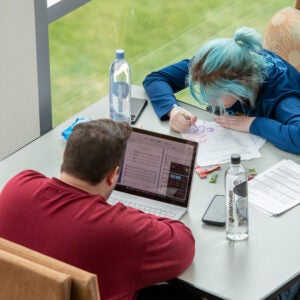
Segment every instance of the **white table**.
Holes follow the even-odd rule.
[[[225,229],[208,226],[202,223],[201,218],[213,195],[224,193],[224,171],[228,165],[223,165],[218,177],[217,183],[213,184],[194,175],[189,212],[181,219],[193,232],[196,242],[196,256],[191,266],[177,278],[180,284],[185,284],[214,297],[219,297],[225,299],[248,300],[264,299],[276,294],[280,289],[285,288],[294,280],[300,277],[300,256],[299,252],[300,240],[300,207],[298,206],[278,217],[272,217],[262,212],[250,204],[249,211],[249,239],[241,242],[229,242],[225,237]],[[0,189],[11,176],[24,169],[35,169],[50,177],[59,176],[63,150],[66,142],[61,136],[61,132],[74,122],[76,117],[89,117],[94,119],[109,116],[108,97],[105,97],[46,134],[0,162]],[[289,158],[300,164],[300,156],[281,151],[267,142],[261,150],[262,158],[243,162],[245,166],[254,167],[260,173],[282,159]],[[179,134],[170,131],[167,122],[162,122],[158,119],[149,103],[136,125],[151,130],[179,136]],[[211,120],[213,115],[195,108],[190,108],[201,118]],[[142,88],[133,86],[133,96],[141,96],[145,93]]]

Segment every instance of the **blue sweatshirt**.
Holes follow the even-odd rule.
[[[264,56],[267,63],[267,77],[264,83],[260,87],[256,101],[255,108],[251,109],[245,106],[241,106],[240,102],[236,102],[231,108],[227,109],[230,113],[236,114],[238,113],[256,117],[250,127],[250,133],[255,134],[269,141],[277,147],[282,150],[298,154],[300,154],[300,73],[293,67],[274,53],[263,49],[260,54]],[[161,120],[167,120],[169,111],[173,108],[173,104],[177,103],[174,94],[188,86],[187,77],[189,70],[190,59],[186,59],[166,67],[147,75],[143,82],[144,87],[156,113]]]

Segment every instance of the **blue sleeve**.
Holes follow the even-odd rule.
[[[250,127],[250,132],[254,134],[258,135],[266,139],[280,149],[286,151],[298,154],[300,154],[300,98],[295,96],[296,97],[289,97],[281,100],[276,107],[274,114],[274,119],[267,118],[261,117],[257,117],[252,123]]]
[[[165,120],[168,119],[167,113],[172,109],[174,104],[177,103],[174,93],[175,93],[187,87],[187,76],[189,72],[189,66],[190,60],[186,59],[179,62],[161,69],[150,74],[146,76],[143,82],[143,85],[148,96],[156,113],[161,120]]]

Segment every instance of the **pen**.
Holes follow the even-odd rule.
[[[183,108],[179,106],[176,104],[174,104],[173,107],[179,110],[182,115],[186,120],[190,120],[190,118],[187,114],[183,109]]]

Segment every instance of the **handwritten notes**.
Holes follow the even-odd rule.
[[[190,131],[182,134],[184,138],[198,142],[199,146],[198,150],[197,161],[200,166],[206,166],[214,164],[221,164],[229,162],[232,153],[240,153],[242,160],[247,160],[262,157],[258,149],[264,144],[265,140],[261,138],[248,133],[243,133],[223,128],[215,122],[210,122],[201,120],[197,120],[196,124],[190,128]]]

